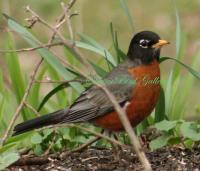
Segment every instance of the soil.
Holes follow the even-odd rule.
[[[55,157],[39,158],[36,157],[31,161],[29,156],[28,162],[22,163],[17,162],[18,166],[16,164],[7,169],[9,171],[139,171],[143,170],[143,168],[136,156],[131,150],[125,149],[120,151],[118,160],[115,154],[112,149],[107,149],[90,147],[81,152],[77,152],[69,153],[64,159],[60,159]],[[172,147],[166,147],[152,152],[148,150],[145,152],[152,166],[153,170],[160,171],[200,171],[200,146],[195,147],[191,150],[183,149],[177,146]]]

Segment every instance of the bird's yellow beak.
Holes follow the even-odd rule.
[[[154,48],[160,48],[165,45],[169,44],[171,43],[165,40],[159,40],[157,44],[156,42],[154,45],[151,46]]]

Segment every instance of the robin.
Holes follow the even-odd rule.
[[[169,44],[169,42],[165,40],[161,40],[159,36],[155,33],[150,31],[143,31],[136,34],[131,41],[126,59],[109,73],[104,79],[106,84],[106,80],[112,80],[106,85],[108,89],[115,97],[120,106],[124,109],[131,124],[134,127],[148,116],[154,108],[158,100],[160,91],[160,73],[159,62],[160,50],[163,45]],[[112,104],[103,90],[97,86],[93,86],[82,93],[72,105],[67,109],[60,110],[34,119],[18,124],[14,129],[14,136],[40,127],[65,123],[71,123],[90,122],[107,130],[112,131],[119,131],[123,130],[123,126]],[[121,81],[122,77],[125,81]]]

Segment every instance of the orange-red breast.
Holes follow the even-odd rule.
[[[148,116],[154,108],[159,98],[160,86],[160,71],[159,64],[160,48],[164,45],[170,43],[161,39],[156,33],[149,31],[143,31],[136,34],[133,38],[130,44],[126,59],[109,73],[104,79],[107,87],[115,97],[117,101],[124,109],[132,126],[135,126]],[[62,123],[68,123],[91,122],[100,127],[113,131],[119,131],[124,129],[112,104],[102,89],[96,86],[94,86],[83,92],[71,106],[67,109],[60,110],[19,124],[14,129],[15,135],[37,128],[49,125],[54,125]],[[108,79],[110,83],[106,83]]]

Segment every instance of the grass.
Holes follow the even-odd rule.
[[[185,107],[187,104],[187,99],[190,94],[195,78],[200,79],[199,72],[197,71],[200,57],[199,50],[191,59],[191,66],[180,65],[187,42],[186,36],[182,31],[181,23],[178,12],[174,3],[176,22],[176,51],[175,62],[170,72],[167,82],[162,82],[163,91],[161,92],[160,99],[153,114],[136,128],[138,135],[142,133],[147,126],[154,125],[158,129],[163,131],[162,136],[151,143],[152,150],[161,147],[172,141],[172,138],[180,138],[183,134],[185,137],[184,143],[190,141],[197,141],[194,137],[199,136],[199,130],[193,127],[199,127],[199,123],[190,123],[183,121],[185,113]],[[35,154],[40,155],[44,153],[55,137],[55,142],[50,152],[56,152],[62,149],[71,149],[85,142],[93,136],[76,128],[59,128],[56,132],[51,129],[46,130],[38,133],[30,132],[14,137],[10,137],[4,145],[0,149],[0,153],[2,161],[7,161],[4,159],[14,159],[8,160],[7,165],[2,165],[0,159],[0,168],[5,167],[15,161],[19,158],[18,153],[25,148],[30,148]],[[8,70],[7,76],[11,83],[10,88],[3,80],[3,71],[0,71],[0,132],[2,136],[7,127],[16,108],[21,100],[28,82],[27,76],[19,62],[19,55],[16,53],[8,53],[6,56],[6,66]],[[58,84],[52,85],[51,89],[43,98],[41,94],[43,86],[40,84],[34,84],[28,98],[28,103],[36,109],[41,110],[41,114],[51,112],[64,106],[72,104],[78,95],[88,87],[79,83],[70,82],[69,84],[62,85]],[[81,33],[79,34],[80,40],[76,42],[77,47],[88,51],[93,54],[97,54],[102,57],[99,61],[89,60],[92,66],[97,73],[99,77],[102,77],[121,61],[124,59],[125,54],[119,44],[117,33],[111,23],[110,27],[111,35],[110,43],[112,48],[105,48],[93,38]],[[50,50],[42,48],[36,51],[46,62],[41,66],[36,80],[41,80],[47,74],[53,80],[58,80],[62,79],[69,80],[80,78],[80,73],[68,68],[66,69],[54,55]],[[10,29],[14,31],[31,47],[38,47],[41,43],[38,37],[34,36],[34,33],[30,32],[22,25],[7,16],[8,25]],[[81,63],[73,53],[68,48],[62,48],[67,60],[76,67],[83,67]],[[124,0],[120,0],[121,4],[132,30],[134,29],[131,14]],[[35,117],[31,110],[24,108],[18,121],[23,121]],[[9,50],[15,49],[15,43],[12,34],[8,34],[5,43],[5,48]],[[105,140],[101,140],[95,145],[102,146],[110,146]],[[129,142],[125,133],[119,135],[121,141]],[[182,80],[181,66],[183,66],[188,71]],[[99,129],[87,124],[83,125],[99,132]],[[171,59],[162,57],[160,61]],[[175,131],[180,127],[182,132]],[[193,136],[188,136],[191,131]],[[105,65],[98,64],[103,62]]]

